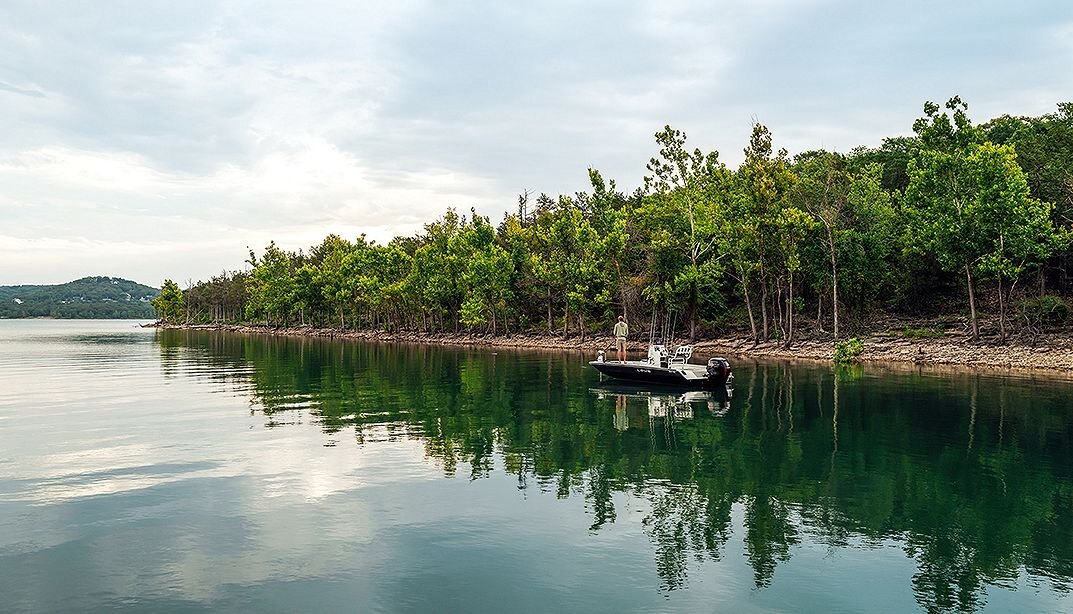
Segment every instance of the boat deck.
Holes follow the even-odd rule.
[[[634,380],[684,384],[700,384],[708,381],[708,375],[705,366],[686,363],[673,363],[665,367],[653,365],[646,361],[591,361],[589,364],[605,375],[616,378]]]

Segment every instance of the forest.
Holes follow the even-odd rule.
[[[154,316],[154,310],[149,301],[157,295],[158,290],[126,279],[103,276],[90,276],[62,284],[50,285],[20,285],[0,286],[0,318],[99,318],[146,319]]]
[[[977,125],[970,121],[966,102],[955,96],[942,106],[928,101],[910,136],[887,137],[877,148],[859,147],[845,153],[817,150],[790,156],[765,125],[754,123],[742,163],[734,170],[720,160],[719,152],[688,148],[686,133],[668,126],[655,135],[655,149],[641,187],[627,194],[597,169],[589,169],[590,191],[554,196],[525,192],[501,220],[450,209],[415,236],[400,236],[387,243],[329,235],[318,245],[292,253],[270,243],[261,254],[251,251],[245,271],[226,272],[183,289],[168,279],[153,304],[161,321],[176,323],[234,322],[347,329],[495,334],[538,333],[568,336],[605,333],[617,315],[625,314],[634,330],[693,339],[729,334],[789,343],[802,336],[842,337],[894,325],[925,334],[963,333],[968,339],[997,342],[1064,328],[1069,315],[1069,266],[1073,253],[1073,103],[1058,103],[1056,111],[1036,117],[1002,116]]]

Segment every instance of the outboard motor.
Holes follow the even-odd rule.
[[[731,368],[729,362],[723,358],[716,357],[708,360],[706,370],[710,383],[714,385],[726,385],[732,376]]]

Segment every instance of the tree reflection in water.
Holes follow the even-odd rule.
[[[194,373],[249,393],[270,426],[313,419],[328,435],[351,431],[358,445],[370,445],[377,438],[402,437],[423,440],[426,455],[449,475],[465,470],[473,480],[491,475],[500,459],[504,471],[517,476],[518,488],[585,498],[593,532],[617,520],[615,497],[622,493],[643,497],[649,505],[642,526],[654,545],[656,567],[667,591],[686,585],[691,560],[720,560],[740,515],[746,557],[758,588],[769,586],[803,540],[835,549],[876,547],[897,542],[918,565],[911,584],[919,604],[928,610],[976,609],[985,604],[987,586],[1010,585],[1024,574],[1059,591],[1069,591],[1073,570],[1073,419],[1066,410],[1067,385],[957,373],[938,376],[919,373],[792,367],[785,364],[736,364],[737,388],[732,399],[644,391],[601,384],[577,355],[451,350],[427,346],[399,346],[162,330],[158,338],[165,374]]]

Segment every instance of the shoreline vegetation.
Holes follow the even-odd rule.
[[[699,348],[734,355],[850,362],[858,360],[1069,370],[1073,364],[1073,121],[1073,102],[1059,103],[1057,112],[1035,117],[1002,116],[974,126],[965,103],[956,96],[942,106],[928,101],[910,136],[889,137],[877,148],[857,147],[846,154],[814,149],[790,157],[763,124],[755,123],[737,169],[722,163],[718,152],[689,148],[685,133],[668,126],[655,135],[655,150],[640,188],[625,193],[596,169],[588,169],[590,191],[552,196],[525,191],[501,221],[451,208],[416,234],[382,242],[331,235],[306,250],[288,251],[271,242],[261,254],[250,250],[246,268],[181,287],[167,279],[152,304],[163,323],[249,325],[244,330],[435,343],[461,339],[469,343],[587,349],[606,346],[613,322],[624,315],[638,341],[652,330],[659,339],[690,340]]]
[[[1067,335],[1048,335],[1039,337],[1034,345],[1021,343],[993,344],[967,344],[965,335],[948,335],[924,338],[905,335],[904,331],[890,331],[861,336],[864,348],[856,360],[870,365],[921,366],[930,368],[982,369],[1000,371],[1028,371],[1065,372],[1073,378],[1073,338]],[[436,333],[345,330],[309,326],[283,327],[243,324],[174,324],[159,321],[145,326],[172,330],[215,331],[247,335],[263,335],[354,340],[381,343],[398,343],[536,350],[576,351],[588,354],[591,360],[600,349],[612,355],[615,339],[608,334],[568,338],[545,334],[528,334],[496,335],[476,333]],[[831,339],[802,339],[789,346],[775,341],[755,343],[747,337],[722,337],[694,341],[696,355],[702,357],[719,355],[739,359],[765,359],[799,361],[831,364],[836,342]],[[647,341],[630,338],[627,348],[631,358],[642,356],[647,346]],[[680,338],[677,343],[688,342]]]

